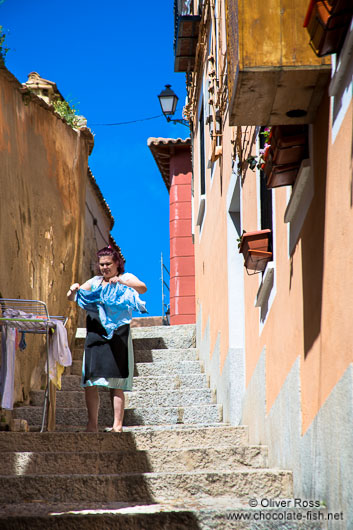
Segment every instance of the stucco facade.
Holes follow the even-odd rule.
[[[189,74],[188,101],[184,112],[189,117],[193,136],[193,173],[194,177],[193,222],[195,249],[195,276],[197,343],[212,388],[217,391],[217,399],[223,406],[225,421],[248,424],[251,442],[268,444],[271,466],[293,469],[295,496],[324,502],[330,511],[343,512],[343,518],[331,528],[350,528],[353,515],[349,500],[352,496],[353,442],[352,425],[352,364],[350,299],[352,288],[352,154],[353,132],[352,96],[353,64],[351,58],[353,27],[348,32],[339,58],[329,73],[330,57],[317,58],[307,43],[309,38],[302,25],[307,6],[305,2],[297,3],[295,17],[298,33],[281,34],[281,46],[287,46],[286,57],[291,61],[289,50],[298,38],[298,63],[297,82],[290,86],[284,82],[275,87],[276,101],[266,108],[268,80],[260,73],[252,78],[253,106],[259,113],[249,113],[249,124],[243,122],[248,101],[241,83],[261,65],[250,63],[261,59],[253,45],[235,41],[235,45],[248,46],[248,54],[237,61],[229,33],[230,14],[235,5],[233,25],[240,39],[246,25],[249,40],[255,30],[254,12],[266,35],[267,15],[258,1],[248,3],[211,1],[201,5],[194,3],[194,14],[200,13],[200,25],[193,69]],[[264,192],[264,173],[258,168],[250,169],[250,157],[259,157],[263,126],[305,124],[308,136],[306,157],[301,166],[294,186],[283,186]],[[244,230],[250,232],[270,227],[272,235],[272,258],[263,273],[249,275],[245,269],[243,255],[238,252],[238,241]],[[275,30],[263,41],[274,48],[266,56],[266,70],[275,76],[288,65],[270,62],[276,52]],[[317,72],[315,93],[305,109],[302,88],[306,86],[303,71]],[[276,24],[275,12],[284,17],[292,15],[287,3],[271,3],[272,21]],[[302,101],[301,117],[290,121],[293,98]],[[213,124],[217,122],[218,134],[213,133]],[[228,85],[222,75],[228,70]],[[269,210],[264,219],[264,202]]]
[[[87,128],[73,129],[53,111],[53,107],[22,85],[4,66],[0,71],[0,177],[1,201],[0,216],[1,238],[0,269],[0,297],[41,300],[47,303],[50,314],[69,316],[67,326],[70,343],[76,331],[78,313],[75,304],[67,302],[66,291],[74,281],[82,281],[87,275],[84,249],[91,247],[93,237],[86,217],[87,203],[97,217],[96,229],[102,234],[104,241],[109,239],[109,232],[113,221],[110,213],[105,211],[100,202],[88,171],[88,157],[93,147],[93,136]],[[45,358],[43,337],[26,335],[27,347],[24,351],[16,350],[15,402],[28,401],[29,390],[39,389],[43,383]]]
[[[81,282],[85,281],[93,276],[97,273],[97,265],[96,254],[98,250],[110,244],[110,232],[115,224],[110,210],[101,193],[94,177],[90,169],[88,167],[87,176],[87,180],[85,204],[85,233],[83,253],[82,275]]]

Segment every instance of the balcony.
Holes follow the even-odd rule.
[[[309,0],[269,0],[265,2],[261,0],[226,0],[228,57],[228,86],[230,102],[230,125],[291,125],[313,123],[317,110],[330,79],[331,63],[329,58],[317,58],[308,44],[308,36],[303,24]]]
[[[193,4],[193,0],[175,0],[174,5],[175,28],[174,49],[175,56],[174,69],[175,72],[189,72],[193,71],[195,62],[196,49],[198,38],[200,21],[201,19],[200,15],[194,14]]]

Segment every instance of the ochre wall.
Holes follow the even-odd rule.
[[[191,230],[191,219],[192,215],[191,208],[191,164],[190,149],[188,145],[187,149],[178,149],[170,158],[170,178],[171,182],[170,191],[170,325],[195,323],[195,285],[194,252]]]
[[[1,238],[0,267],[0,297],[37,299],[47,302],[51,314],[63,314],[70,317],[68,324],[69,338],[72,339],[77,315],[75,305],[67,302],[66,293],[70,284],[81,277],[88,153],[94,139],[87,130],[75,131],[56,115],[36,96],[23,96],[20,83],[4,68],[0,68],[0,175],[1,203],[0,216]],[[41,384],[41,374],[44,364],[44,337],[27,335],[27,349],[16,354],[15,401],[27,399],[30,388],[38,388]]]
[[[97,251],[106,246],[109,245],[109,237],[111,226],[111,221],[108,217],[102,206],[99,202],[95,191],[89,178],[87,179],[86,194],[85,225],[85,233],[83,253],[82,273],[82,277],[77,280],[82,283],[97,273],[97,259],[96,255]]]

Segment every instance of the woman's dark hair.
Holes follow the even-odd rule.
[[[124,262],[122,258],[116,250],[110,246],[108,246],[103,248],[97,252],[97,259],[99,264],[99,259],[104,256],[108,256],[112,258],[113,261],[117,264],[118,270],[118,275],[123,274],[125,269]]]

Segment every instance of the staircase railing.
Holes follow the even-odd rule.
[[[165,271],[168,275],[168,276],[170,280],[170,273],[166,266],[164,265],[163,258],[163,253],[161,253],[161,282],[162,304],[162,312],[163,324],[166,325],[170,325],[170,319],[169,321],[170,313],[170,307],[169,303],[166,303],[165,300],[166,295],[164,293],[164,286],[170,293],[169,283],[166,283],[165,278],[164,280],[164,275]]]

